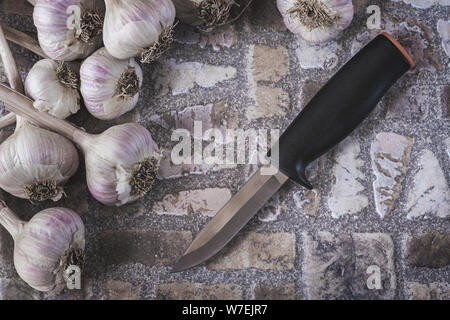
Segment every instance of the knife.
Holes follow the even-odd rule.
[[[414,62],[405,49],[389,33],[382,33],[373,39],[343,66],[316,94],[284,132],[268,153],[273,171],[268,175],[262,166],[231,199],[227,202],[200,232],[183,255],[173,267],[172,272],[179,272],[198,265],[218,253],[248,222],[286,181],[290,179],[309,189],[313,188],[305,174],[305,169],[309,164],[332,148],[350,134],[369,114],[386,92],[405,72],[414,67]]]

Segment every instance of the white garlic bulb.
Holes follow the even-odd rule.
[[[350,25],[353,18],[354,12],[353,5],[351,0],[277,0],[277,5],[285,24],[290,31],[301,36],[306,40],[312,42],[324,42],[336,38],[339,33]]]
[[[87,57],[98,48],[101,46],[104,9],[104,4],[102,0],[38,0],[34,8],[33,19],[38,32],[38,38],[40,45],[47,56],[54,60],[71,61]]]
[[[142,70],[134,58],[120,60],[110,55],[105,48],[101,48],[83,61],[80,71],[80,88],[84,103],[88,111],[96,118],[106,120],[114,119],[131,110],[136,106],[139,96],[139,91],[142,85],[143,77]]]
[[[71,142],[64,137],[56,133],[38,127],[17,116],[17,126],[14,134],[7,138],[0,146],[0,188],[17,197],[34,201],[42,201],[50,199],[57,202],[64,194],[63,185],[76,171],[79,164],[79,160],[77,151]]]
[[[121,0],[105,0],[106,9],[103,33],[103,39],[105,47],[111,55],[119,59],[127,59],[133,57],[140,56],[142,62],[149,63],[159,58],[171,45],[173,38],[173,25],[175,18],[175,8],[171,0],[135,0],[131,1]]]
[[[4,85],[0,84],[0,100],[4,102],[8,110],[64,135],[76,143],[84,154],[86,171],[86,177],[89,189],[94,198],[106,205],[114,205],[119,206],[138,199],[151,190],[158,172],[161,155],[148,130],[136,123],[128,123],[111,127],[102,133],[97,135],[89,134],[65,121],[51,116],[49,114],[36,111],[32,106],[31,100]]]
[[[228,22],[230,15],[230,11],[235,2],[234,0],[173,0],[176,9],[177,17],[184,23],[196,26],[204,25],[208,28],[216,26]]]
[[[81,219],[74,211],[63,208],[50,208],[39,212],[28,222],[20,220],[4,203],[0,201],[0,224],[4,226],[14,239],[14,264],[17,272],[24,281],[33,288],[40,291],[55,294],[61,291],[67,284],[69,266],[76,266],[81,269],[84,263],[85,235],[84,225]]]
[[[34,100],[34,107],[39,110],[47,112],[56,117],[63,119],[77,112],[80,108],[79,81],[78,71],[79,65],[75,63],[58,62],[48,59],[43,59],[34,64],[27,76],[25,82],[25,93]]]

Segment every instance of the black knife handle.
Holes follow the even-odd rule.
[[[349,135],[369,114],[390,87],[407,71],[414,66],[412,59],[401,45],[386,32],[377,36],[353,57],[331,78],[309,102],[281,136],[274,148],[278,148],[278,160],[269,152],[272,162],[283,173],[296,182],[309,189],[313,188],[305,175],[307,165],[325,153]]]

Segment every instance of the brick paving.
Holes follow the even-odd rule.
[[[152,192],[138,202],[119,208],[106,208],[90,196],[85,185],[83,165],[70,181],[66,191],[68,197],[56,204],[75,209],[80,214],[87,228],[86,266],[83,272],[82,291],[66,291],[55,297],[49,297],[28,287],[15,272],[12,258],[13,242],[4,229],[0,229],[0,298],[47,299],[450,299],[450,171],[449,26],[450,8],[447,1],[430,0],[355,1],[355,16],[351,25],[337,40],[321,45],[311,45],[286,30],[272,0],[257,0],[236,24],[205,36],[189,26],[179,25],[173,47],[156,63],[144,66],[144,85],[137,108],[117,120],[109,122],[95,120],[84,110],[69,119],[91,132],[100,132],[112,124],[137,121],[146,126],[167,156],[174,145],[170,138],[172,130],[178,128],[192,130],[192,120],[201,119],[206,128],[276,128],[283,130],[331,75],[361,47],[381,31],[366,29],[367,5],[376,4],[381,8],[381,27],[396,36],[412,54],[417,66],[393,87],[362,126],[336,148],[311,165],[307,172],[316,189],[310,192],[291,182],[286,183],[279,192],[226,249],[206,264],[181,273],[170,273],[170,266],[184,251],[192,239],[255,169],[252,165],[223,166],[199,165],[175,166],[167,158],[163,161],[161,177]],[[35,205],[2,192],[3,199],[25,220],[38,211],[56,205],[48,202]],[[15,14],[13,10],[8,13],[0,12],[0,21],[31,35],[35,33],[31,16]],[[23,77],[38,58],[25,50],[11,45]],[[4,140],[12,131],[4,128],[1,135]],[[6,82],[2,66],[0,80]]]

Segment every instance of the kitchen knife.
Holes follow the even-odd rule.
[[[184,254],[173,267],[172,272],[179,272],[195,266],[209,259],[222,249],[247,223],[284,183],[290,178],[308,189],[313,189],[305,174],[307,165],[328,151],[350,134],[369,114],[390,87],[406,72],[415,65],[406,51],[393,37],[386,33],[382,33],[372,40],[351,59],[321,88],[279,138],[272,149],[277,151],[269,154],[274,171],[269,175],[261,167],[199,233]]]

